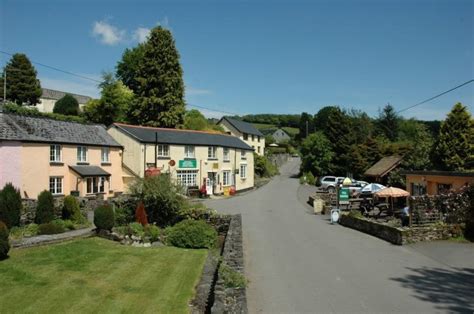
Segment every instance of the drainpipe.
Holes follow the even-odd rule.
[[[145,142],[144,147],[144,170],[143,177],[145,177],[146,165],[146,153],[147,147]]]
[[[158,158],[157,154],[158,138],[158,132],[155,132],[155,166],[157,169],[157,159],[158,161],[157,156]]]

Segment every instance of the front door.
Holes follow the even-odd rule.
[[[214,191],[215,179],[215,177],[216,173],[212,172],[208,172],[208,177],[206,181],[206,191],[207,195],[212,195]]]

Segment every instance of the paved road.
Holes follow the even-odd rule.
[[[246,274],[250,281],[247,293],[250,313],[328,313],[393,312],[416,313],[474,311],[474,245],[460,245],[458,250],[455,243],[444,243],[442,248],[431,249],[425,246],[396,246],[357,231],[329,223],[326,217],[312,215],[310,209],[297,196],[304,197],[305,190],[300,188],[298,180],[290,177],[298,172],[298,161],[291,161],[282,167],[280,176],[259,190],[229,199],[207,201],[207,205],[222,212],[242,214],[245,252]],[[450,258],[447,253],[453,254],[455,258]]]

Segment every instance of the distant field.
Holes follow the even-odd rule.
[[[275,125],[271,124],[267,124],[253,123],[253,124],[257,129],[261,130],[268,129],[272,129],[272,128],[276,129],[279,128]],[[288,127],[283,127],[282,129],[286,131],[290,136],[294,136],[298,134],[299,133],[299,129],[298,128]]]
[[[153,248],[138,248],[121,245],[111,241],[98,238],[90,238],[52,245],[23,249],[13,249],[8,259],[0,262],[0,313],[133,313],[189,313],[189,303],[195,292],[194,288],[199,279],[207,253],[207,250],[190,250],[171,247]]]

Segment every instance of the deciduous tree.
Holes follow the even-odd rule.
[[[334,155],[331,149],[330,143],[326,137],[322,132],[317,132],[308,136],[303,142],[301,147],[302,163],[302,172],[312,172],[314,175],[319,176],[327,174],[332,170],[330,168],[332,159]]]
[[[79,104],[77,100],[71,95],[67,94],[64,96],[56,102],[53,109],[53,113],[66,115],[70,115],[77,116],[79,113]]]

